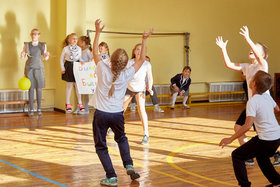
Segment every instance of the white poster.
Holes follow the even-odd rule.
[[[74,66],[73,68],[74,74],[78,89],[78,92],[81,94],[93,94],[96,88],[97,80],[95,69],[96,66],[94,62],[86,62],[82,65],[78,62],[74,62]]]

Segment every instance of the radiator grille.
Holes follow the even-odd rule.
[[[0,101],[23,100],[28,100],[28,91],[14,90],[0,90]],[[23,112],[23,104],[13,104],[11,105],[0,105],[0,113],[4,113],[19,112]],[[28,109],[28,106],[26,106],[25,111],[29,110]]]
[[[154,85],[154,86],[156,90],[157,95],[170,95],[170,85]],[[162,105],[170,105],[171,103],[171,98],[169,97],[158,97],[159,104]],[[150,98],[151,97],[147,97],[146,100],[146,106],[152,106],[152,102]]]
[[[243,82],[216,82],[214,83],[209,83],[209,92],[218,92],[235,91],[243,91]],[[215,102],[232,101],[239,101],[246,100],[246,98],[245,94],[227,94],[223,95],[210,95],[209,98],[209,102]]]

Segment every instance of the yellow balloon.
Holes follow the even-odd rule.
[[[31,86],[31,81],[26,77],[24,77],[20,79],[18,83],[18,87],[22,90],[24,91],[29,90]]]

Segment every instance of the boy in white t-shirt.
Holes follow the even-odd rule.
[[[275,169],[270,161],[270,157],[273,156],[280,144],[280,127],[276,119],[274,112],[279,112],[279,108],[275,102],[270,95],[264,92],[270,89],[272,84],[272,80],[271,76],[267,73],[263,71],[258,71],[252,79],[249,85],[252,92],[252,98],[247,102],[246,111],[246,115],[247,115],[245,124],[234,134],[230,138],[226,138],[222,139],[219,145],[223,147],[230,143],[234,140],[243,135],[251,128],[254,122],[258,134],[246,143],[242,145],[236,149],[232,152],[232,159],[235,175],[238,181],[239,185],[246,187],[247,186],[252,186],[248,179],[245,161],[254,157],[256,157],[259,166],[265,177],[273,184],[267,185],[272,187],[273,185],[278,186],[280,185],[280,176]]]
[[[268,56],[268,50],[266,46],[260,43],[256,43],[256,44],[252,41],[249,35],[249,30],[246,25],[244,27],[240,29],[240,33],[245,39],[251,49],[249,53],[249,58],[251,61],[251,63],[235,63],[231,61],[227,53],[227,49],[226,48],[228,40],[224,42],[222,37],[220,35],[216,40],[216,44],[221,48],[224,60],[226,67],[233,70],[242,71],[246,78],[248,89],[248,101],[252,96],[252,92],[250,88],[249,87],[250,81],[257,71],[261,70],[267,72],[268,72],[268,64],[266,60]],[[244,109],[241,113],[234,126],[234,129],[236,133],[245,123],[246,115],[246,109]],[[237,139],[241,145],[248,141],[245,134]],[[248,159],[250,160],[246,161],[246,165],[253,165],[254,163],[253,159]],[[266,92],[269,93],[269,91]]]

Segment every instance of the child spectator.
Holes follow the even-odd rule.
[[[188,99],[189,91],[189,87],[191,83],[191,79],[190,76],[191,72],[191,68],[189,66],[185,66],[183,69],[182,73],[180,74],[175,75],[171,80],[170,90],[172,95],[172,98],[171,109],[174,109],[175,104],[177,96],[184,96],[183,101],[183,108],[187,108],[188,109],[190,108],[186,103]]]
[[[78,39],[77,34],[73,33],[68,35],[65,39],[63,43],[63,48],[64,46],[60,59],[61,68],[62,76],[62,80],[66,81],[67,82],[66,91],[66,113],[72,113],[72,104],[70,104],[70,99],[73,86],[73,83],[75,83],[76,93],[78,101],[78,106],[80,113],[83,113],[85,110],[84,106],[82,105],[81,94],[78,93],[78,91],[73,71],[73,63],[78,62],[83,63],[82,57],[82,53],[81,49],[77,44]]]
[[[91,62],[93,59],[91,43],[90,38],[87,36],[80,36],[78,40],[78,46],[81,48],[82,52],[82,58],[83,62]],[[83,94],[82,96],[84,103],[84,105],[85,111],[81,113],[84,114],[89,114],[89,110],[88,106],[89,100],[89,95],[87,94]],[[78,107],[74,113],[79,113],[80,111],[80,110]]]

